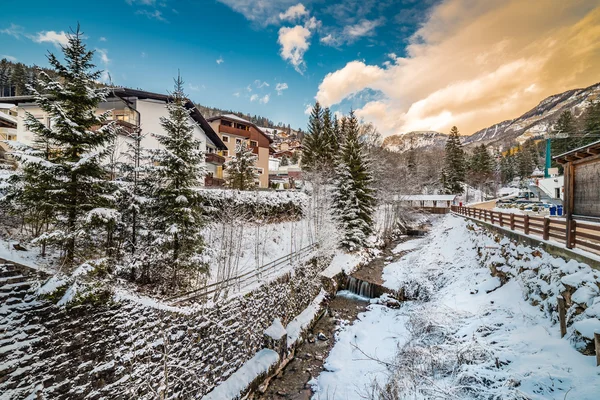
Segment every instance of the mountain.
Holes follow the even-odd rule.
[[[464,138],[464,145],[485,143],[504,147],[514,141],[521,143],[530,138],[539,137],[549,131],[562,112],[570,110],[576,119],[582,117],[586,108],[595,100],[600,99],[600,82],[586,88],[569,90],[565,92],[547,97],[535,107],[514,120],[507,120],[478,131],[471,135]]]
[[[424,149],[444,148],[448,135],[439,132],[431,131],[413,131],[400,135],[394,135],[386,137],[383,142],[383,146],[392,151],[402,153],[411,149]]]
[[[600,82],[586,88],[574,89],[558,94],[550,96],[541,101],[538,105],[517,118],[503,121],[478,131],[469,136],[463,136],[463,144],[468,147],[480,144],[490,145],[500,148],[506,148],[515,142],[522,143],[531,138],[540,137],[549,131],[563,111],[570,110],[576,120],[580,119],[591,102],[600,100]],[[384,145],[393,151],[402,152],[409,150],[411,139],[415,148],[436,148],[443,147],[448,136],[439,132],[427,131],[417,131],[399,135],[388,136],[384,141]]]

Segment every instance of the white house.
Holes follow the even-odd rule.
[[[125,142],[132,139],[127,135],[139,127],[143,135],[142,146],[149,149],[160,147],[159,141],[150,133],[164,133],[160,123],[160,118],[168,116],[166,105],[172,98],[167,95],[126,88],[111,88],[110,93],[105,102],[101,103],[97,109],[98,114],[108,111],[112,113],[109,119],[117,121],[119,125],[123,127],[125,133],[117,138],[117,144],[114,156],[117,160],[126,148]],[[191,112],[190,118],[194,126],[194,135],[201,143],[201,150],[206,153],[205,164],[208,174],[206,185],[222,185],[222,166],[225,160],[217,153],[228,149],[192,102],[188,100],[185,105]],[[16,96],[14,97],[0,97],[0,103],[9,103],[17,106],[17,117],[16,140],[24,144],[33,145],[34,134],[27,130],[24,122],[27,111],[50,127],[50,118],[35,104],[33,96]]]

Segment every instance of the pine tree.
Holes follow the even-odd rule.
[[[600,101],[596,101],[590,105],[586,111],[584,121],[584,129],[583,136],[580,140],[579,146],[584,146],[598,140],[598,138],[600,135]]]
[[[114,139],[114,124],[107,122],[108,112],[99,116],[95,114],[98,104],[106,98],[108,90],[95,88],[95,83],[101,72],[93,70],[94,66],[91,62],[94,52],[87,51],[82,39],[83,35],[78,26],[77,30],[68,36],[68,44],[62,48],[66,64],[61,63],[52,52],[47,58],[56,72],[58,80],[53,80],[42,70],[36,85],[41,88],[41,92],[29,87],[38,106],[51,118],[52,124],[50,128],[27,112],[25,122],[29,131],[34,132],[37,149],[29,150],[17,149],[15,156],[23,165],[24,198],[37,198],[44,191],[46,195],[43,207],[47,207],[55,217],[51,229],[42,241],[52,237],[63,245],[66,265],[72,265],[86,238],[91,241],[94,234],[89,228],[91,223],[97,227],[109,216],[114,214],[106,195],[111,190],[104,179],[106,174],[101,161],[107,154]]]
[[[303,142],[303,158],[302,156],[303,169],[307,171],[313,171],[318,169],[320,150],[321,145],[322,147],[323,133],[323,112],[318,100],[313,107],[309,118],[308,131]]]
[[[25,65],[21,63],[18,63],[13,66],[11,76],[11,82],[15,89],[15,96],[19,96],[28,94],[27,86],[28,82],[27,73]]]
[[[562,112],[553,128],[554,132],[560,135],[560,137],[556,137],[551,140],[551,151],[554,156],[561,154],[578,147],[578,139],[572,136],[577,133],[577,129],[576,124],[571,112],[569,110]],[[562,170],[562,167],[554,161],[552,163],[554,167],[558,167]]]
[[[152,264],[160,271],[169,271],[168,276],[163,276],[173,287],[186,285],[185,277],[191,273],[205,271],[206,267],[202,254],[204,243],[201,233],[203,225],[202,211],[196,189],[205,173],[202,163],[204,154],[200,149],[201,142],[194,137],[194,126],[191,122],[190,111],[186,106],[187,101],[183,88],[184,81],[179,75],[175,80],[174,90],[167,105],[168,117],[161,117],[160,122],[165,134],[152,133],[162,147],[149,152],[155,166],[151,168],[150,177],[153,187],[150,204],[152,238],[150,249],[153,253]]]
[[[334,159],[339,147],[335,130],[334,124],[331,118],[331,113],[329,108],[325,108],[323,112],[322,139],[321,146],[318,147],[318,152],[317,156],[320,161],[321,159],[320,166],[324,173],[332,170],[334,166]]]
[[[251,190],[256,188],[256,182],[259,177],[259,175],[256,169],[256,163],[257,157],[247,145],[244,141],[236,146],[236,153],[234,157],[225,163],[226,178],[227,186],[233,189],[244,190]]]
[[[481,190],[482,185],[484,184],[493,177],[494,169],[494,162],[485,145],[481,144],[480,146],[476,146],[473,154],[468,163],[468,174],[470,183]]]
[[[501,158],[500,163],[500,170],[501,180],[504,185],[512,181],[516,176],[514,164],[514,158],[512,155],[508,155]]]
[[[460,194],[464,191],[462,185],[465,180],[466,167],[464,151],[460,139],[459,132],[456,126],[452,126],[445,148],[445,152],[444,165],[441,180],[446,194]]]
[[[373,178],[370,171],[370,167],[359,138],[359,130],[358,121],[352,111],[345,124],[346,136],[339,155],[333,199],[336,218],[342,231],[341,246],[348,250],[355,250],[365,245],[368,237],[373,231],[373,221],[372,217],[375,205],[374,192],[372,188]]]

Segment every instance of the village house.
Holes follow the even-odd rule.
[[[222,141],[227,146],[227,150],[223,154],[228,161],[235,155],[237,146],[244,142],[258,157],[256,163],[256,167],[259,177],[257,184],[261,188],[269,188],[269,158],[271,150],[270,146],[273,141],[267,134],[254,124],[244,119],[232,114],[227,114],[207,119],[209,123]]]
[[[118,125],[122,127],[122,134],[118,136],[115,152],[111,157],[115,160],[119,160],[126,149],[126,142],[131,141],[130,135],[139,128],[144,135],[141,144],[145,149],[160,148],[159,141],[150,133],[164,133],[163,129],[160,124],[160,118],[169,116],[165,105],[172,99],[167,95],[120,87],[111,89],[106,101],[102,102],[97,109],[98,114],[110,111],[109,120],[117,121]],[[226,146],[191,101],[187,99],[186,106],[191,111],[190,120],[194,125],[194,135],[201,143],[201,149],[205,154],[205,166],[207,173],[204,182],[206,186],[223,186],[223,165],[225,160],[219,153],[228,150]],[[0,103],[7,103],[16,106],[16,131],[14,139],[26,145],[34,145],[34,134],[26,129],[25,122],[26,111],[30,113],[49,127],[51,123],[50,118],[35,104],[33,96],[16,96],[14,97],[0,97]]]

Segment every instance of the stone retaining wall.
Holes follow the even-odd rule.
[[[101,306],[86,305],[61,309],[50,302],[41,300],[34,295],[36,285],[34,277],[24,275],[13,266],[6,264],[0,266],[0,275],[11,279],[12,284],[0,284],[0,398],[21,399],[36,393],[40,399],[102,399],[159,398],[161,392],[167,392],[170,398],[199,398],[228,377],[263,347],[263,331],[278,317],[285,325],[305,308],[322,289],[318,274],[325,266],[314,260],[293,272],[244,296],[189,315],[157,309],[129,301]]]

